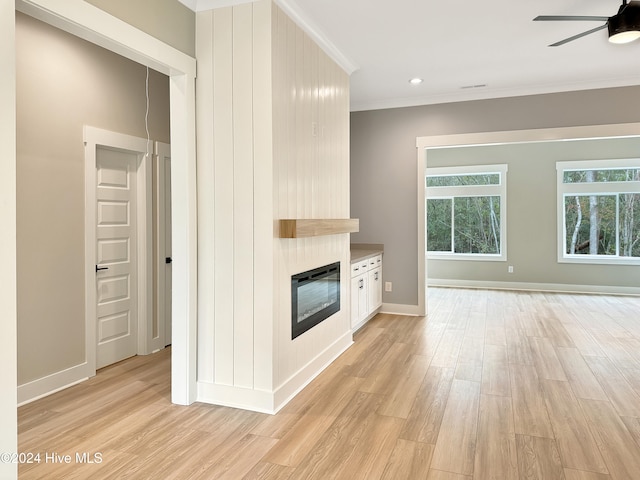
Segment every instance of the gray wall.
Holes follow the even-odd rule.
[[[414,305],[418,303],[417,210],[417,170],[416,137],[426,136],[606,124],[640,122],[640,87],[621,88],[539,95],[394,109],[358,112],[351,113],[351,216],[360,219],[360,232],[352,235],[352,243],[383,243],[385,248],[384,269],[384,281],[393,281],[393,292],[385,292],[383,302],[388,303]],[[500,276],[483,280],[504,281],[501,267]],[[432,267],[443,276],[444,272],[429,262],[427,269]],[[568,280],[554,276],[553,284]],[[555,209],[554,216],[549,221],[555,227]],[[552,196],[555,203],[555,179]],[[519,277],[517,281],[534,281]],[[463,272],[456,272],[457,277],[464,276]],[[508,280],[516,281],[513,275]],[[523,235],[515,232],[513,236]]]
[[[167,44],[195,58],[195,13],[176,0],[84,0],[87,2],[103,10],[137,28],[157,38]]]
[[[145,138],[145,68],[139,65],[22,14],[16,15],[17,94],[17,220],[18,318],[18,385],[81,364],[84,360],[84,298],[84,161],[83,126],[87,125]],[[166,76],[150,71],[150,138],[170,142],[169,119],[169,82]]]

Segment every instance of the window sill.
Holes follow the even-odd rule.
[[[477,261],[482,261],[497,262],[501,261],[506,262],[507,260],[506,255],[496,254],[497,255],[487,254],[452,254],[436,252],[427,252],[426,255],[427,260],[434,260]]]
[[[562,256],[558,258],[558,263],[573,264],[607,265],[617,265],[621,266],[630,265],[640,265],[640,258],[632,257],[634,258],[626,257],[598,257],[576,256]]]

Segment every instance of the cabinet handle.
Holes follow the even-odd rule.
[[[360,279],[359,282],[359,289],[363,289],[364,287],[364,283],[363,279]]]
[[[378,272],[375,272],[375,277],[374,278],[377,282],[378,278]]]
[[[359,267],[355,267],[354,270],[355,271],[359,271]]]

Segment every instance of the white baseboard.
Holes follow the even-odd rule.
[[[383,303],[380,311],[381,313],[397,315],[417,316],[421,316],[419,312],[419,306],[417,305],[393,304],[391,303]]]
[[[348,331],[284,382],[272,392],[205,382],[198,382],[197,401],[205,403],[249,410],[264,413],[275,414],[283,407],[353,343],[351,331]]]
[[[278,387],[276,389],[274,395],[276,408],[274,414],[283,407],[297,394],[333,362],[337,358],[353,344],[353,339],[351,330],[349,330],[336,340],[336,341]]]
[[[82,382],[95,375],[95,371],[91,372],[86,361],[85,363],[63,370],[18,386],[17,389],[17,396],[18,406],[26,404],[47,396],[74,385]]]
[[[196,401],[210,404],[255,411],[261,413],[273,414],[275,407],[273,393],[268,391],[204,382],[197,382],[197,397]]]
[[[508,282],[482,281],[438,279],[428,279],[428,287],[476,288],[507,290],[534,291],[546,292],[569,293],[606,294],[615,295],[640,295],[640,287],[601,286],[589,285],[560,284],[542,283]]]
[[[573,293],[600,294],[617,295],[640,296],[640,287],[599,286],[587,285],[511,282],[479,281],[463,280],[437,279],[428,279],[428,287],[435,287],[466,288],[505,290],[536,291],[542,292]],[[380,313],[397,315],[420,316],[418,306],[414,305],[383,303]],[[354,332],[365,324],[366,321],[354,328]]]
[[[379,313],[381,313],[381,307],[379,307],[368,315],[367,317],[360,322],[354,326],[352,326],[352,333],[355,333],[365,325],[365,324]]]

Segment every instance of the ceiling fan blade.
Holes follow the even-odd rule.
[[[602,21],[606,22],[609,17],[599,16],[564,16],[544,15],[534,17],[533,21]]]
[[[580,38],[603,29],[607,27],[607,26],[606,22],[605,24],[589,30],[573,36],[560,41],[553,44],[549,45],[551,47],[560,46],[572,41]]]

